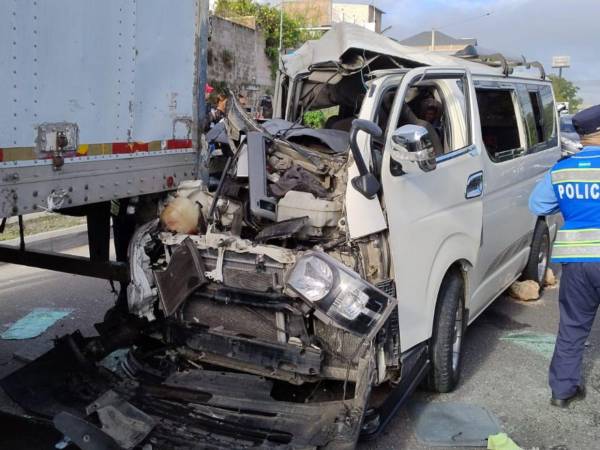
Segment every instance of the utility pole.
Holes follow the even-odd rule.
[[[279,39],[279,54],[281,55],[283,52],[283,14],[284,0],[281,0],[280,5],[280,25],[279,30],[280,34]]]
[[[431,32],[431,51],[435,51],[436,41],[435,43],[436,35],[435,37],[436,30],[442,29],[451,26],[461,25],[465,23],[469,22],[492,15],[492,11],[488,11],[483,14],[469,18],[463,21],[444,24],[444,25],[436,27],[432,27]]]

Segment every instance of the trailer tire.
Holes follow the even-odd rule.
[[[533,236],[529,258],[526,266],[522,274],[522,279],[536,281],[542,290],[544,282],[549,263],[551,249],[550,242],[550,234],[546,222],[543,220],[539,220],[536,225]]]
[[[430,356],[432,367],[427,379],[427,386],[430,390],[441,393],[450,392],[455,388],[459,380],[462,363],[462,345],[466,324],[464,300],[465,296],[464,281],[462,274],[457,270],[452,270],[447,273],[441,285],[437,300],[432,337],[430,343]]]

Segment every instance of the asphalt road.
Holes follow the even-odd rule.
[[[465,354],[462,380],[457,390],[451,394],[435,395],[420,391],[413,398],[435,402],[452,401],[484,406],[497,416],[505,432],[524,449],[594,449],[600,446],[600,330],[598,323],[594,327],[585,356],[585,373],[588,389],[588,399],[573,405],[570,410],[559,410],[549,406],[549,390],[547,386],[547,370],[551,346],[540,344],[526,346],[512,338],[524,334],[544,338],[551,337],[556,331],[558,321],[557,288],[546,291],[542,299],[527,304],[502,296],[469,328],[465,340]],[[0,332],[36,307],[65,307],[74,309],[72,314],[56,323],[40,337],[23,341],[0,340],[0,376],[14,370],[20,363],[13,358],[15,351],[35,355],[49,346],[54,337],[79,329],[86,333],[93,333],[93,323],[102,319],[104,311],[111,305],[114,298],[108,283],[100,280],[2,264],[0,268]],[[38,449],[51,448],[57,436],[43,429],[1,418],[0,449]],[[428,449],[416,437],[412,420],[406,411],[401,411],[377,440],[359,445],[359,449]],[[6,398],[0,397],[0,403],[6,404]],[[86,249],[77,249],[77,253],[82,254]]]

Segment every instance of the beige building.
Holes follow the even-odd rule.
[[[332,23],[337,23],[344,22],[356,24],[375,32],[380,33],[383,12],[371,4],[345,3],[332,3]]]
[[[432,30],[430,31],[425,31],[400,41],[401,44],[408,46],[417,47],[426,50],[439,52],[452,53],[462,50],[469,45],[476,46],[477,44],[477,40],[473,38],[455,38],[439,31]]]
[[[359,25],[376,32],[381,32],[381,25],[383,12],[372,4],[350,3],[335,2],[331,0],[284,0],[283,5],[285,11],[291,14],[302,16],[306,20],[308,28],[329,28],[332,24],[342,22],[353,23]]]

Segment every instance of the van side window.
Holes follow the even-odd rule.
[[[546,144],[545,148],[549,148],[558,145],[558,142],[556,130],[556,113],[552,91],[551,87],[548,85],[540,87],[540,92],[542,103],[543,113],[542,111],[543,118],[544,140]]]
[[[512,90],[504,89],[491,89],[477,88],[476,94],[480,117],[482,137],[486,149],[492,161],[497,162],[503,162],[517,157],[523,155],[523,148],[520,138],[514,99]]]
[[[534,153],[557,146],[558,144],[556,129],[556,122],[554,101],[551,88],[547,85],[543,86],[532,86],[520,85],[518,88],[519,97],[524,116],[528,136],[529,152]]]
[[[541,101],[540,97],[539,92],[535,91],[531,92],[530,90],[529,97],[533,111],[533,116],[535,131],[534,138],[533,142],[536,144],[544,141],[544,134],[543,119],[541,109]]]

